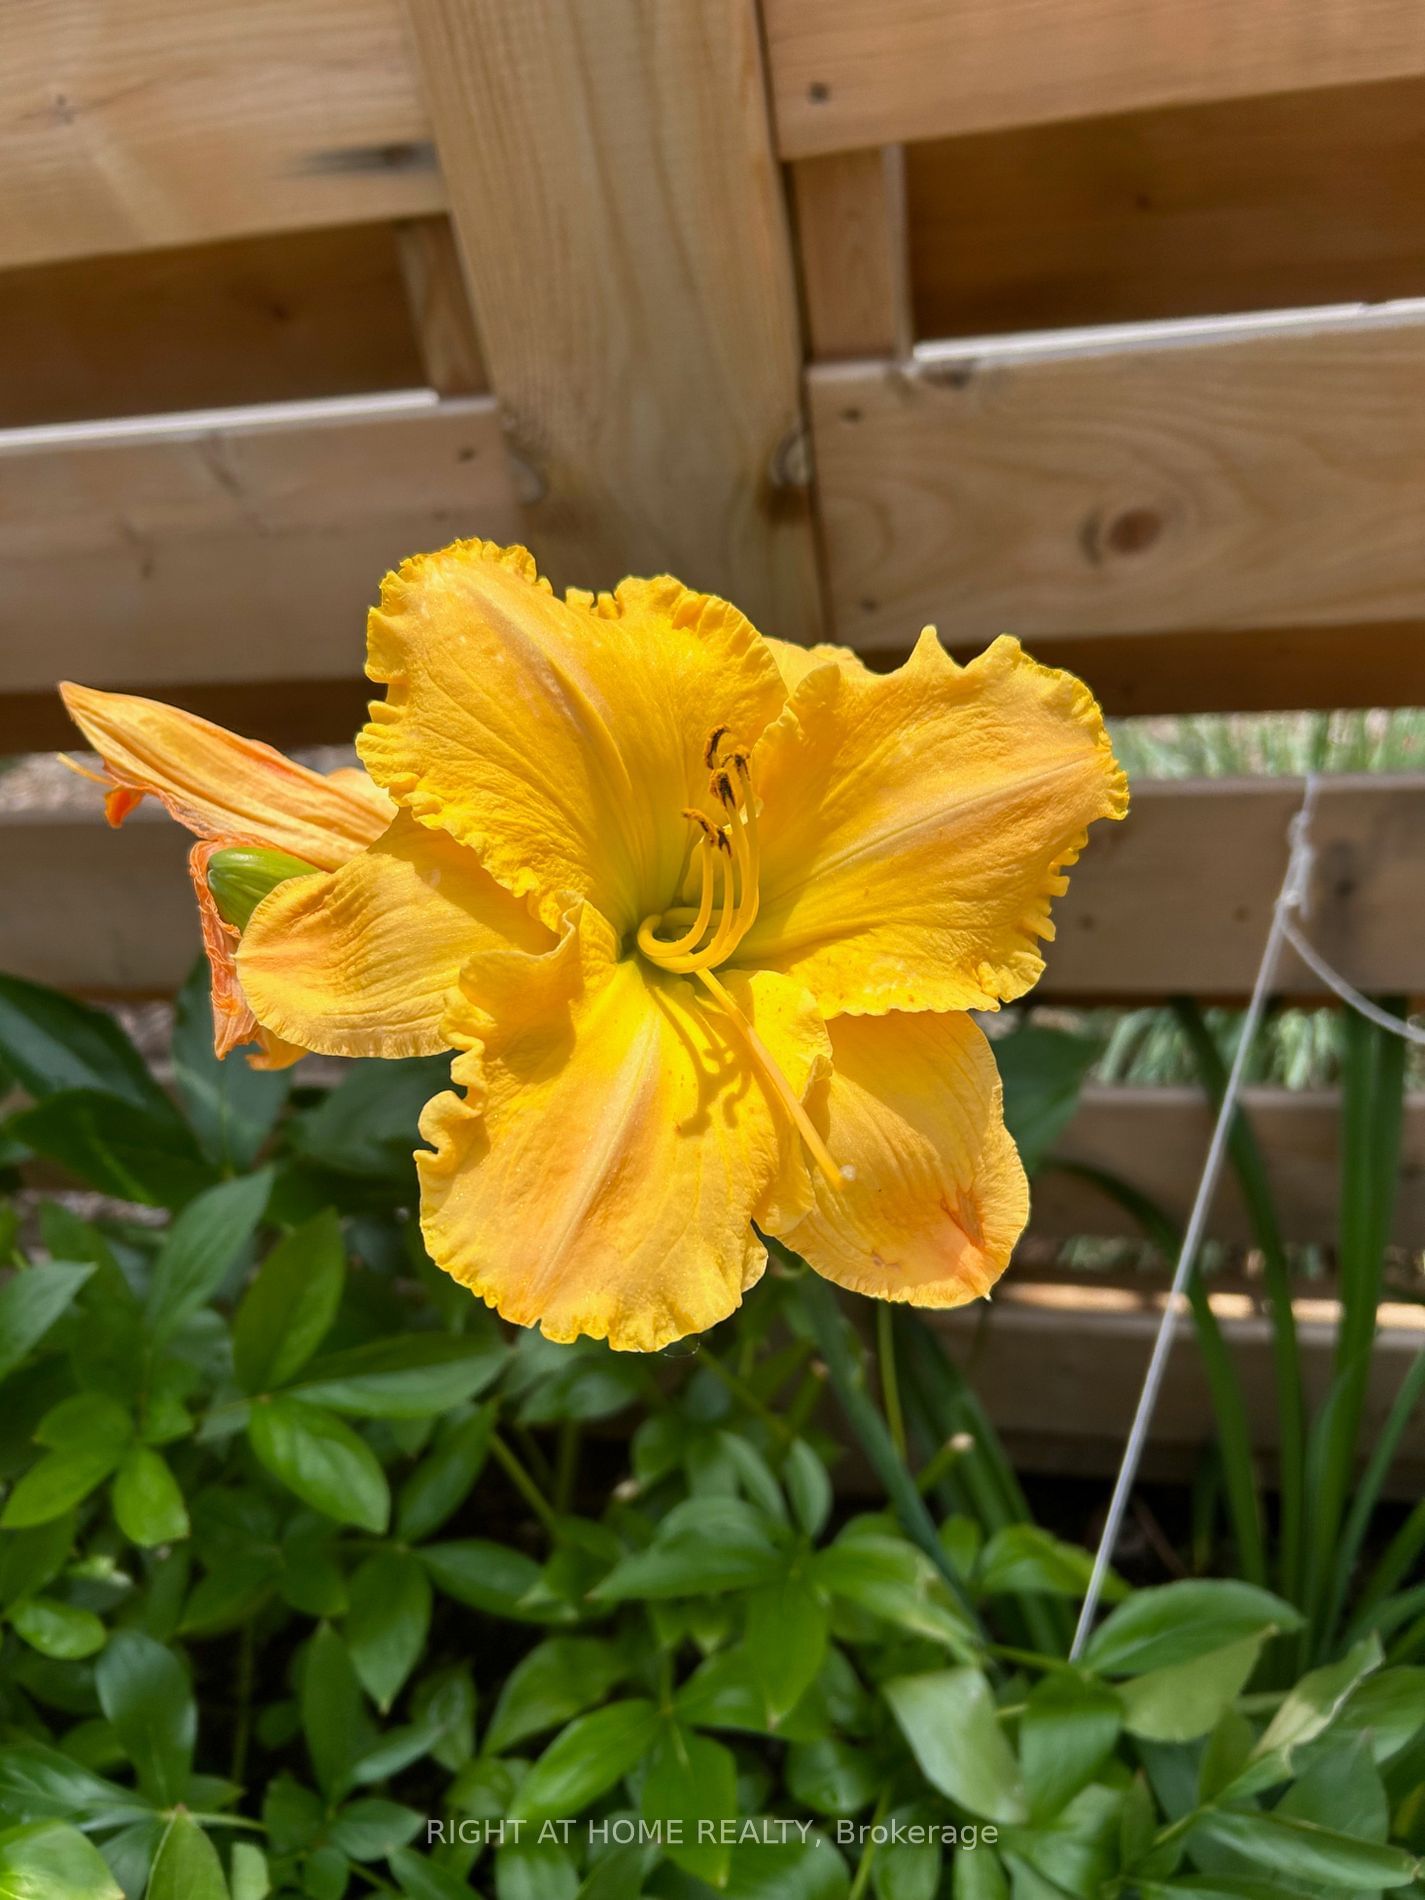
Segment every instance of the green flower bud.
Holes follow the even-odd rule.
[[[245,929],[258,903],[275,887],[291,878],[313,873],[317,867],[279,851],[253,847],[233,847],[214,851],[207,865],[207,884],[219,914],[226,923],[240,930]]]

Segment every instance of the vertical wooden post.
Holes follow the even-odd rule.
[[[730,596],[768,632],[814,640],[821,628],[800,389],[800,344],[789,234],[768,116],[756,0],[406,0],[457,240],[490,378],[518,464],[530,546],[558,584],[610,585],[626,572],[673,571],[690,584]]]
[[[397,226],[398,255],[412,320],[429,386],[442,396],[486,393],[489,387],[458,252],[449,219],[444,215],[407,221]]]
[[[812,357],[816,362],[859,357],[899,357],[909,354],[914,338],[905,201],[904,150],[900,145],[813,157],[796,162],[792,168],[804,296]]]

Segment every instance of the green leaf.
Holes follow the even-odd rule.
[[[45,1821],[7,1828],[0,1836],[0,1900],[125,1900],[102,1855],[77,1828],[61,1822]]]
[[[1415,1876],[1417,1863],[1406,1850],[1353,1838],[1296,1818],[1284,1818],[1278,1813],[1246,1812],[1218,1809],[1198,1823],[1192,1834],[1241,1852],[1259,1868],[1358,1893],[1407,1885]]]
[[[1333,1739],[1348,1734],[1363,1734],[1370,1742],[1375,1760],[1381,1764],[1399,1753],[1425,1724],[1425,1667],[1396,1666],[1371,1674],[1354,1690],[1330,1726]]]
[[[1036,1525],[1013,1523],[993,1534],[982,1555],[975,1582],[985,1596],[1040,1593],[1082,1599],[1093,1568],[1092,1554],[1082,1548],[1062,1542]],[[1127,1586],[1110,1572],[1104,1590],[1105,1601],[1113,1602],[1127,1595]]]
[[[940,1889],[943,1857],[939,1834],[940,1816],[929,1803],[897,1808],[885,1817],[890,1838],[876,1847],[871,1864],[872,1887],[877,1900],[934,1900]]]
[[[32,1741],[0,1747],[0,1806],[6,1814],[27,1822],[51,1819],[72,1820],[77,1818],[107,1826],[147,1816],[152,1810],[144,1797],[100,1777],[59,1751]]]
[[[412,1155],[419,1142],[418,1120],[425,1103],[449,1084],[449,1054],[401,1061],[372,1059],[353,1062],[344,1080],[330,1092],[322,1104],[298,1119],[294,1129],[294,1145],[310,1160],[344,1175],[402,1181],[413,1175]]]
[[[541,1587],[540,1567],[522,1552],[485,1540],[472,1539],[426,1546],[419,1553],[438,1589],[451,1599],[488,1614],[515,1619],[534,1614],[522,1610],[522,1604]]]
[[[1228,1792],[1237,1800],[1286,1779],[1292,1768],[1296,1750],[1315,1740],[1328,1728],[1362,1682],[1381,1663],[1382,1655],[1378,1638],[1373,1635],[1354,1646],[1343,1659],[1308,1674],[1289,1691],[1252,1752],[1251,1758]]]
[[[424,1816],[411,1808],[386,1799],[367,1797],[350,1803],[340,1810],[330,1825],[331,1840],[338,1849],[355,1861],[367,1862],[385,1858],[409,1844],[424,1824]]]
[[[268,1392],[287,1383],[315,1352],[336,1317],[345,1281],[346,1263],[341,1223],[336,1213],[328,1208],[283,1238],[270,1252],[240,1303],[233,1324],[234,1369],[241,1388],[251,1394]]]
[[[502,1753],[532,1736],[559,1725],[599,1703],[627,1673],[627,1665],[613,1644],[598,1638],[556,1636],[541,1643],[521,1659],[504,1684],[486,1732],[484,1746],[489,1753]]]
[[[12,1532],[0,1540],[0,1608],[6,1608],[25,1597],[43,1589],[63,1568],[73,1541],[76,1521],[72,1515],[63,1515],[32,1529]]]
[[[171,1050],[176,1085],[190,1122],[206,1154],[218,1165],[237,1173],[249,1169],[281,1113],[291,1088],[292,1070],[257,1071],[236,1053],[221,1061],[215,1054],[207,959],[198,960],[178,996]]]
[[[246,1428],[254,1453],[269,1472],[303,1501],[339,1522],[349,1523],[378,1535],[386,1531],[391,1503],[385,1475],[371,1448],[346,1424],[318,1407],[281,1394],[253,1405]]]
[[[921,1675],[900,1677],[883,1684],[884,1695],[926,1779],[938,1791],[983,1819],[1008,1824],[1026,1822],[1028,1807],[1018,1766],[999,1723],[989,1683],[979,1670],[963,1667]]]
[[[145,1900],[229,1900],[228,1888],[217,1851],[201,1828],[189,1815],[179,1812],[170,1821],[154,1861]]]
[[[133,1421],[126,1407],[103,1393],[81,1391],[62,1401],[45,1412],[33,1434],[39,1444],[58,1450],[76,1450],[91,1449],[117,1441],[121,1445],[133,1436]]]
[[[1382,1778],[1373,1761],[1369,1745],[1364,1737],[1355,1737],[1325,1753],[1292,1784],[1274,1810],[1276,1816],[1302,1818],[1351,1837],[1384,1843],[1390,1833],[1390,1806]]]
[[[27,1598],[12,1609],[9,1620],[22,1639],[41,1654],[60,1660],[80,1660],[96,1653],[105,1643],[107,1632],[101,1619],[91,1611],[53,1599],[37,1596]]]
[[[782,1479],[798,1525],[805,1535],[813,1539],[820,1537],[830,1516],[833,1500],[831,1480],[825,1464],[805,1439],[797,1437],[788,1449],[782,1473]]]
[[[660,1520],[651,1546],[620,1561],[595,1589],[594,1596],[604,1601],[701,1595],[755,1586],[772,1580],[784,1567],[787,1554],[785,1533],[746,1501],[729,1497],[691,1498],[675,1506]]]
[[[230,1873],[231,1900],[266,1900],[272,1889],[266,1857],[260,1847],[250,1842],[239,1841],[234,1843],[231,1850]]]
[[[101,1707],[137,1774],[140,1788],[164,1804],[181,1801],[188,1786],[196,1735],[196,1709],[185,1669],[173,1652],[135,1628],[115,1631],[95,1668],[95,1684]]]
[[[134,1108],[176,1120],[171,1104],[151,1075],[142,1057],[112,1016],[54,990],[11,976],[0,976],[0,1058],[28,1093],[39,1101],[63,1091],[90,1090],[118,1098]]]
[[[775,1725],[794,1708],[819,1673],[826,1649],[830,1618],[822,1599],[803,1575],[789,1575],[754,1592],[749,1598],[745,1647],[765,1695],[767,1711]]]
[[[386,1551],[367,1559],[357,1570],[350,1585],[350,1607],[345,1624],[345,1638],[359,1680],[383,1714],[387,1713],[422,1653],[431,1618],[432,1589],[428,1574],[418,1559],[407,1551]]]
[[[1186,1742],[1207,1734],[1247,1684],[1255,1668],[1265,1637],[1255,1634],[1189,1661],[1146,1672],[1121,1685],[1119,1692],[1125,1728],[1136,1737],[1157,1742]]]
[[[59,1164],[99,1191],[127,1201],[156,1206],[181,1207],[213,1182],[214,1172],[184,1124],[170,1111],[158,1114],[110,1094],[78,1089],[50,1096],[10,1118],[6,1128],[36,1152]]]
[[[0,1528],[16,1530],[44,1524],[66,1514],[109,1476],[123,1453],[123,1442],[52,1451],[25,1473],[11,1494],[0,1517]]]
[[[169,1466],[160,1453],[147,1446],[132,1446],[125,1454],[116,1474],[113,1495],[114,1516],[125,1536],[141,1547],[151,1547],[181,1540],[189,1535],[190,1525],[182,1494]]]
[[[1046,1159],[1073,1114],[1085,1079],[1103,1047],[1098,1039],[1028,1024],[1008,1035],[995,1038],[991,1044],[1003,1085],[1005,1122],[1016,1143],[1027,1172],[1033,1175]]]
[[[493,1400],[466,1418],[458,1421],[438,1439],[435,1447],[404,1482],[397,1499],[396,1534],[404,1542],[418,1543],[433,1534],[466,1499],[484,1466],[498,1409]]]
[[[1020,1761],[1032,1820],[1038,1824],[1057,1814],[1081,1789],[1093,1781],[1112,1753],[1121,1728],[1121,1709],[1117,1698],[1102,1686],[1084,1678],[1055,1673],[1044,1678],[1030,1694],[1019,1728]]]
[[[269,1169],[212,1186],[176,1216],[155,1263],[146,1309],[153,1340],[161,1344],[212,1297],[253,1236],[265,1208],[272,1182]]]
[[[1245,1638],[1298,1629],[1304,1620],[1293,1606],[1257,1586],[1228,1580],[1187,1580],[1139,1591],[1112,1612],[1090,1640],[1084,1658],[1086,1666],[1105,1675],[1129,1675],[1186,1662]]]
[[[641,1814],[646,1821],[661,1824],[666,1857],[692,1876],[715,1887],[725,1886],[731,1866],[731,1845],[716,1838],[719,1828],[737,1816],[737,1764],[731,1752],[719,1743],[674,1725],[664,1727],[648,1764],[641,1795]],[[700,1839],[701,1823],[711,1823],[713,1839]]]
[[[495,1900],[575,1900],[579,1890],[579,1877],[569,1850],[550,1839],[525,1838],[502,1846],[496,1852],[494,1867]]]
[[[341,1791],[355,1762],[360,1759],[365,1739],[365,1722],[358,1681],[347,1647],[331,1625],[323,1624],[317,1630],[304,1651],[300,1687],[300,1703],[303,1731],[318,1783],[330,1800]]]
[[[467,1881],[441,1863],[419,1854],[406,1846],[392,1852],[389,1857],[389,1864],[408,1900],[471,1900],[471,1889]]]
[[[955,1851],[952,1861],[952,1900],[1010,1900],[1010,1887],[1001,1863],[995,1853],[985,1846],[977,1844],[975,1851]]]
[[[793,1745],[786,1759],[787,1789],[800,1806],[822,1816],[850,1816],[868,1807],[877,1796],[884,1773],[879,1763],[858,1744],[835,1737],[826,1737]]]
[[[0,1290],[0,1380],[20,1364],[59,1318],[94,1271],[93,1265],[52,1262],[17,1272]]]
[[[533,1823],[576,1814],[622,1779],[652,1745],[660,1720],[655,1706],[645,1699],[629,1699],[578,1718],[552,1742],[519,1785],[511,1817]]]
[[[839,1599],[880,1618],[903,1632],[922,1635],[949,1647],[957,1655],[967,1659],[973,1652],[971,1633],[937,1570],[917,1547],[895,1532],[849,1526],[831,1547],[816,1552],[809,1571],[817,1585]]]
[[[461,1336],[427,1333],[381,1340],[312,1362],[293,1387],[302,1397],[341,1412],[377,1418],[427,1418],[465,1402],[489,1385],[504,1366],[508,1353],[498,1335],[483,1331]]]

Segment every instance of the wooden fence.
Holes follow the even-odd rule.
[[[1412,0],[876,0],[37,0],[13,0],[0,39],[0,751],[64,744],[55,677],[157,693],[284,744],[346,739],[362,715],[363,611],[388,563],[464,532],[527,539],[559,585],[664,568],[737,599],[769,632],[844,639],[889,664],[928,619],[962,652],[1004,629],[1087,677],[1111,711],[1425,704],[1425,12]],[[1254,972],[1298,787],[1285,782],[1139,785],[1130,822],[1094,842],[1063,905],[1043,996],[1083,1001],[1242,996]],[[107,996],[169,990],[196,948],[176,835],[141,816],[114,840],[92,819],[36,810],[4,819],[0,965]],[[1362,988],[1425,990],[1425,778],[1334,781],[1321,797],[1312,933]],[[1092,1093],[1068,1142],[1179,1200],[1206,1130],[1188,1098]],[[1329,1231],[1332,1100],[1258,1102],[1259,1126],[1302,1238]],[[1040,1218],[1050,1232],[1109,1217],[1056,1189]],[[1425,1241],[1425,1196],[1410,1184],[1399,1238]],[[1411,1167],[1421,1166],[1425,1102],[1412,1105]]]

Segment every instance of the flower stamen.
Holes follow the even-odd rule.
[[[637,931],[638,948],[654,965],[676,974],[694,974],[727,961],[757,919],[759,900],[759,854],[755,803],[747,758],[741,751],[725,748],[726,728],[716,728],[709,738],[704,756],[711,769],[711,792],[726,813],[725,823],[717,826],[700,811],[686,810],[683,816],[700,828],[701,893],[691,924],[676,938],[659,937],[659,927],[687,919],[689,908],[679,905],[644,919]],[[712,918],[714,860],[722,852],[723,882],[721,916],[711,936],[704,941]]]
[[[739,1008],[723,984],[708,969],[699,969],[697,974],[737,1030],[760,1073],[786,1109],[810,1157],[832,1188],[841,1192],[847,1177],[836,1163],[792,1087],[752,1024]]]

